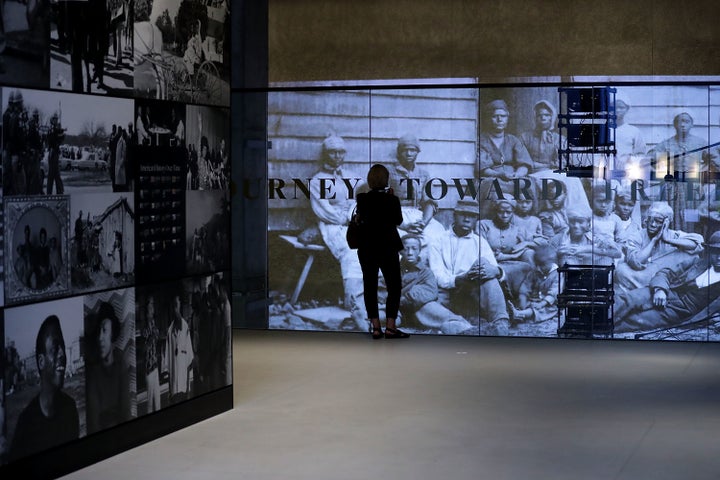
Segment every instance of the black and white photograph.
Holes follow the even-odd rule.
[[[49,22],[51,15],[51,2],[12,0],[5,0],[0,15],[0,39],[3,46],[0,55],[0,85],[14,85],[32,88],[49,88]]]
[[[230,55],[229,40],[230,2],[223,0],[145,0],[135,4],[134,45],[134,80],[135,96],[204,104],[228,106],[230,98]]]
[[[86,435],[85,365],[82,296],[54,301],[27,305],[5,310],[5,349],[14,357],[18,370],[12,392],[5,395],[6,419],[7,461],[11,462],[30,455],[76,439]],[[47,415],[48,410],[55,413],[51,416]]]
[[[277,92],[269,95],[268,129],[273,148],[269,150],[269,319],[271,328],[367,331],[362,280],[356,253],[348,248],[344,234],[370,164],[381,163],[390,171],[390,186],[400,199],[403,219],[397,230],[403,239],[400,326],[412,333],[473,334],[508,336],[610,336],[635,339],[702,340],[718,335],[713,315],[720,307],[695,301],[701,297],[714,298],[713,253],[720,243],[714,173],[720,169],[715,141],[720,140],[720,94],[704,85],[618,87],[612,98],[615,125],[611,134],[617,152],[590,159],[603,164],[587,179],[575,174],[558,174],[559,150],[566,151],[580,140],[557,126],[562,97],[556,87],[401,90],[326,92]],[[614,266],[610,294],[614,300],[614,318],[603,320],[612,327],[601,332],[575,331],[567,320],[578,312],[564,310],[558,303],[560,269],[564,264]],[[711,276],[691,295],[675,289],[687,275]],[[652,285],[667,285],[665,299],[655,299]],[[609,302],[602,314],[610,316]]]
[[[191,297],[187,288],[182,282],[173,282],[160,285],[140,287],[136,288],[136,335],[138,375],[137,382],[138,415],[144,415],[193,397],[195,380],[194,373],[196,369],[195,354],[196,348],[193,342],[193,333],[190,329]]]
[[[440,244],[458,197],[457,191],[431,187],[428,195],[424,185],[433,177],[457,177],[463,186],[466,178],[472,179],[477,130],[477,89],[385,91],[373,93],[358,91],[324,93],[314,92],[285,92],[269,95],[268,127],[274,147],[268,151],[268,178],[279,180],[270,187],[269,212],[269,248],[274,252],[269,259],[269,286],[271,293],[270,328],[368,331],[369,326],[364,303],[362,273],[356,252],[348,247],[345,236],[355,203],[355,193],[368,190],[364,180],[371,163],[383,163],[391,172],[391,186],[400,195],[403,217],[400,235],[413,234],[421,237],[423,266],[429,259],[430,244]],[[418,321],[414,312],[401,321],[404,328],[420,333],[478,334],[478,306],[474,304],[474,319],[460,321],[458,312],[442,312],[447,321],[422,317]],[[438,301],[436,286],[428,303]],[[370,125],[374,136],[369,138]]]
[[[229,110],[218,108],[189,105],[187,109],[186,135],[187,141],[187,190],[196,190],[225,189],[229,188],[230,168],[230,161],[228,149],[229,141]]]
[[[193,367],[193,394],[198,395],[232,384],[231,320],[230,289],[228,271],[207,276],[187,278],[184,282],[185,295],[189,302],[186,319],[191,332],[195,355]]]
[[[186,191],[186,204],[188,210],[186,214],[186,274],[192,274],[206,273],[229,269],[230,241],[230,205],[228,192],[223,190],[214,191]]]
[[[103,430],[137,417],[136,388],[135,306],[135,296],[133,288],[95,293],[84,297],[84,346],[86,389],[87,432],[92,433]]]
[[[134,0],[99,0],[91,1],[61,0],[52,3],[52,19],[50,27],[50,88],[81,93],[109,94],[115,96],[130,96],[133,92],[133,48]]]
[[[69,196],[51,196],[21,197],[4,198],[5,218],[6,226],[4,266],[5,276],[5,300],[7,304],[38,300],[67,294],[70,290],[69,227],[70,202]]]
[[[114,193],[105,194],[76,194],[71,197],[70,234],[70,257],[72,288],[75,293],[94,291],[131,285],[135,283],[135,219],[134,198],[132,194]]]
[[[186,135],[186,105],[175,102],[162,102],[142,99],[135,102],[135,114],[136,144],[140,147],[176,147],[180,150],[184,150]]]
[[[92,193],[130,190],[132,185],[132,164],[130,151],[135,135],[133,123],[133,100],[34,90],[4,89],[3,102],[3,123],[5,130],[3,148],[4,196],[76,193]]]

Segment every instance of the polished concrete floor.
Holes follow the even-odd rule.
[[[416,336],[406,341],[373,341],[361,334],[303,333],[237,331],[234,338],[235,409],[70,475],[68,479],[305,479],[309,480],[338,479],[494,479],[628,479],[720,479],[720,344],[604,342]]]

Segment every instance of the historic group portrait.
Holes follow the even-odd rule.
[[[268,225],[271,254],[269,266],[269,316],[270,328],[368,331],[362,298],[362,278],[356,252],[348,247],[344,236],[355,205],[354,196],[365,188],[365,177],[371,164],[382,163],[390,172],[390,186],[401,201],[403,220],[398,229],[403,241],[401,315],[402,327],[414,332],[471,335],[555,336],[564,323],[563,312],[558,315],[559,269],[563,264],[614,266],[614,336],[701,340],[717,337],[714,318],[720,307],[711,302],[719,285],[715,268],[720,242],[715,175],[720,167],[720,150],[712,143],[720,140],[717,89],[697,86],[636,87],[618,87],[615,99],[615,153],[592,161],[604,163],[604,174],[585,179],[559,172],[558,150],[566,147],[568,140],[558,129],[559,99],[557,87],[383,90],[379,91],[279,92],[269,95]],[[667,170],[672,172],[674,181],[665,181]]]

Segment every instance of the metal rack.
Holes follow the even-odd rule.
[[[592,338],[596,336],[612,338],[614,331],[614,265],[605,266],[595,265],[571,265],[565,264],[558,269],[559,274],[558,279],[558,336],[563,337],[577,337]]]
[[[558,87],[559,97],[558,130],[563,140],[558,150],[559,165],[558,173],[564,173],[569,176],[605,178],[607,173],[613,166],[616,153],[615,142],[616,117],[615,110],[615,97],[616,89],[609,87],[590,87],[574,88]],[[601,162],[596,161],[599,155]]]

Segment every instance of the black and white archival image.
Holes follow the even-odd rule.
[[[717,175],[720,170],[720,153],[714,142],[720,141],[720,96],[715,88],[699,85],[618,86],[615,98],[614,154],[585,154],[580,160],[595,167],[590,178],[558,173],[559,151],[582,144],[577,132],[559,130],[557,121],[561,100],[557,87],[520,87],[468,89],[432,89],[326,92],[278,92],[270,94],[268,128],[273,147],[269,152],[268,171],[270,328],[366,330],[361,277],[356,253],[347,248],[344,233],[367,170],[372,163],[383,163],[390,172],[390,185],[401,202],[403,221],[398,230],[403,239],[401,325],[410,332],[548,337],[573,335],[642,339],[705,340],[718,337],[717,319],[715,264],[720,251]],[[614,316],[603,321],[611,327],[597,334],[589,320],[558,307],[559,267],[566,265],[614,266]],[[582,333],[566,326],[569,317],[587,327]],[[692,278],[697,288],[687,292],[679,286]],[[613,313],[609,302],[601,312],[606,318]]]
[[[44,299],[69,293],[70,283],[70,266],[68,238],[70,208],[68,196],[39,196],[35,197],[22,197],[4,198],[6,227],[4,265],[6,290],[5,295],[6,304]]]
[[[86,430],[85,373],[83,319],[83,303],[82,297],[32,304],[5,310],[5,349],[13,352],[19,368],[12,393],[6,395],[6,427],[8,447],[7,461],[11,462],[24,457],[85,436]],[[55,412],[48,416],[47,411]]]
[[[49,22],[51,11],[51,2],[37,1],[8,0],[3,3],[2,12],[0,16],[0,39],[2,46],[0,53],[0,85],[14,85],[32,88],[47,88],[49,84]]]
[[[131,168],[130,147],[135,136],[133,124],[133,100],[34,90],[5,89],[3,97],[3,123],[5,132],[3,146],[4,196],[126,191],[131,188]]]
[[[136,321],[137,356],[138,374],[137,385],[138,415],[144,415],[185,400],[193,396],[195,380],[194,376],[196,347],[193,343],[193,333],[190,329],[189,321],[191,309],[190,296],[185,285],[181,282],[173,282],[160,285],[140,287],[136,289],[137,300]]]
[[[230,166],[228,149],[230,132],[229,113],[228,109],[188,105],[187,110],[187,159],[188,165],[187,190],[227,189],[229,185]]]
[[[72,288],[75,293],[114,288],[135,284],[135,218],[134,199],[132,194],[114,193],[105,194],[77,194],[72,196],[71,205],[70,257]]]
[[[133,91],[133,48],[134,0],[95,0],[91,1],[61,0],[52,3],[53,13],[50,29],[51,58],[50,63],[50,87],[54,89],[69,90],[78,93],[105,93],[116,96],[130,96]]]
[[[148,100],[136,100],[135,105],[135,125],[137,137],[136,144],[140,147],[184,147],[186,136],[186,105],[175,102],[163,102]]]
[[[208,276],[187,278],[184,282],[185,294],[189,301],[189,308],[187,312],[187,319],[192,336],[192,343],[195,348],[195,360],[193,366],[193,394],[198,395],[232,384],[231,312],[229,276],[227,271]]]
[[[464,196],[469,178],[472,187],[477,131],[477,89],[378,91],[371,96],[367,91],[310,92],[284,92],[270,95],[268,126],[273,146],[268,152],[269,202],[269,248],[274,252],[269,259],[269,284],[272,302],[269,308],[270,328],[368,331],[368,325],[364,302],[362,274],[356,251],[349,249],[345,237],[357,193],[366,190],[365,179],[371,163],[383,163],[390,170],[393,188],[401,200],[403,219],[400,235],[412,234],[420,238],[422,256],[413,259],[414,280],[406,279],[407,288],[411,290],[418,280],[429,280],[428,294],[419,302],[403,304],[402,327],[416,333],[479,334],[478,302],[465,305],[467,318],[440,302],[438,288],[427,265],[431,244],[441,244],[452,219],[452,210],[461,194],[456,191],[455,177]],[[384,302],[382,290],[380,300],[382,311]]]
[[[134,42],[134,86],[136,96],[185,102],[229,106],[229,84],[230,68],[229,27],[230,13],[228,0],[148,0],[135,4]]]
[[[106,429],[137,417],[136,388],[135,310],[135,300],[134,287],[88,295],[84,297],[85,366],[87,410],[87,432],[91,433]]]
[[[215,272],[229,268],[230,240],[230,212],[229,193],[223,189],[213,191],[186,191],[186,204],[188,210],[186,214],[186,274],[193,274]]]

